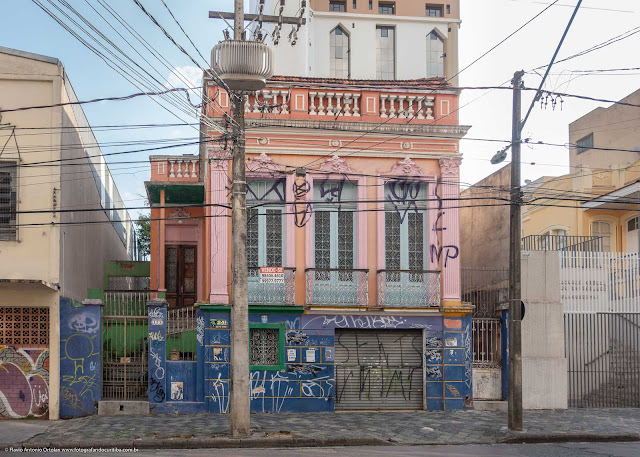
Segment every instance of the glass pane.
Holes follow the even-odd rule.
[[[349,65],[349,37],[340,26],[338,27],[330,33],[330,76],[336,78],[350,78]]]
[[[282,253],[283,249],[282,236],[282,217],[281,210],[277,209],[267,209],[266,222],[266,266],[275,267],[283,266],[283,262]]]
[[[423,270],[424,266],[424,217],[423,213],[410,213],[408,216],[408,251],[409,256],[408,261],[409,270]],[[413,274],[409,276],[411,282],[420,282],[423,278],[422,274]]]
[[[166,251],[166,258],[165,279],[167,292],[176,292],[177,290],[178,257],[178,247],[168,247]]]
[[[330,212],[326,211],[318,211],[315,215],[315,220],[314,224],[315,232],[315,268],[330,268],[330,251],[331,245],[330,222]],[[316,280],[329,280],[329,272],[316,272]]]
[[[385,261],[386,269],[391,270],[401,270],[401,243],[401,220],[399,214],[396,212],[385,212]],[[386,278],[388,282],[398,282],[400,279],[400,273],[386,272]]]
[[[259,217],[257,209],[249,209],[247,212],[247,251],[248,273],[249,277],[258,277],[259,257]]]
[[[343,269],[354,269],[354,213],[342,211],[338,213],[338,268]],[[353,272],[339,272],[339,280],[344,281],[352,281],[353,277]]]
[[[250,331],[250,365],[257,366],[279,366],[279,329],[260,329],[252,328]]]

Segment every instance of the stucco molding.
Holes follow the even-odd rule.
[[[333,155],[330,159],[326,160],[320,167],[320,171],[326,171],[336,173],[352,173],[355,171],[350,167],[348,166],[345,160],[341,158],[337,155]]]
[[[407,156],[406,158],[400,161],[392,167],[390,175],[397,176],[423,176],[424,174],[421,169],[417,164],[417,163]]]
[[[183,208],[176,208],[168,214],[168,219],[191,219],[192,215],[187,211]]]
[[[459,176],[459,170],[461,159],[457,158],[441,158],[439,161],[440,165],[441,175],[442,177],[455,178]]]
[[[247,160],[246,171],[253,173],[273,173],[279,171],[279,166],[273,162],[273,159],[263,152],[256,157],[250,158]]]

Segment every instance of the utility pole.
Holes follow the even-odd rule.
[[[523,426],[522,399],[522,364],[521,353],[522,349],[521,332],[521,207],[522,200],[521,183],[521,94],[523,71],[517,71],[512,81],[513,91],[512,144],[510,211],[509,288],[509,380],[508,403],[508,425],[510,430],[521,431]]]
[[[233,40],[229,40],[226,32],[227,40],[215,46],[212,52],[212,69],[223,82],[232,102],[233,116],[233,138],[231,187],[232,191],[232,244],[231,327],[231,360],[230,407],[232,436],[248,436],[250,432],[250,398],[249,341],[250,337],[248,313],[248,276],[246,246],[247,232],[245,135],[245,96],[265,87],[267,79],[273,75],[272,54],[267,45],[261,41],[263,23],[277,23],[275,31],[272,35],[276,45],[283,24],[294,25],[289,36],[292,46],[297,39],[297,32],[306,21],[303,17],[306,9],[306,0],[301,0],[300,17],[283,17],[285,0],[280,0],[279,16],[263,16],[265,0],[259,0],[259,15],[244,15],[244,0],[234,0],[234,13],[210,11],[209,18],[234,19]],[[257,21],[256,35],[259,39],[253,42],[245,41],[245,19]]]
[[[246,248],[247,228],[245,165],[245,103],[244,94],[233,97],[233,133],[232,176],[232,244],[231,357],[231,377],[230,396],[231,432],[232,436],[248,436],[250,432],[250,388],[249,355],[248,300],[248,278]],[[241,41],[244,37],[244,11],[243,0],[235,0],[234,17],[234,40]]]

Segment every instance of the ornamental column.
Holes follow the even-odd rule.
[[[435,190],[437,207],[436,219],[434,228],[442,234],[437,238],[436,245],[430,245],[430,257],[436,257],[442,273],[442,299],[444,307],[461,306],[460,265],[459,232],[459,174],[460,158],[442,158],[440,162],[440,177]]]

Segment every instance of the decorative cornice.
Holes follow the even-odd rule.
[[[319,171],[326,171],[338,173],[351,173],[355,171],[349,167],[346,163],[344,159],[340,158],[338,155],[334,155],[322,164]]]
[[[421,169],[411,158],[407,157],[396,164],[392,167],[390,175],[416,176],[422,176],[423,174]]]
[[[259,172],[278,172],[278,165],[273,162],[273,159],[263,152],[258,156],[247,160],[246,170],[250,172],[258,173]]]
[[[461,159],[457,158],[443,158],[439,160],[441,173],[441,177],[451,177],[451,178],[459,176],[459,170]]]

